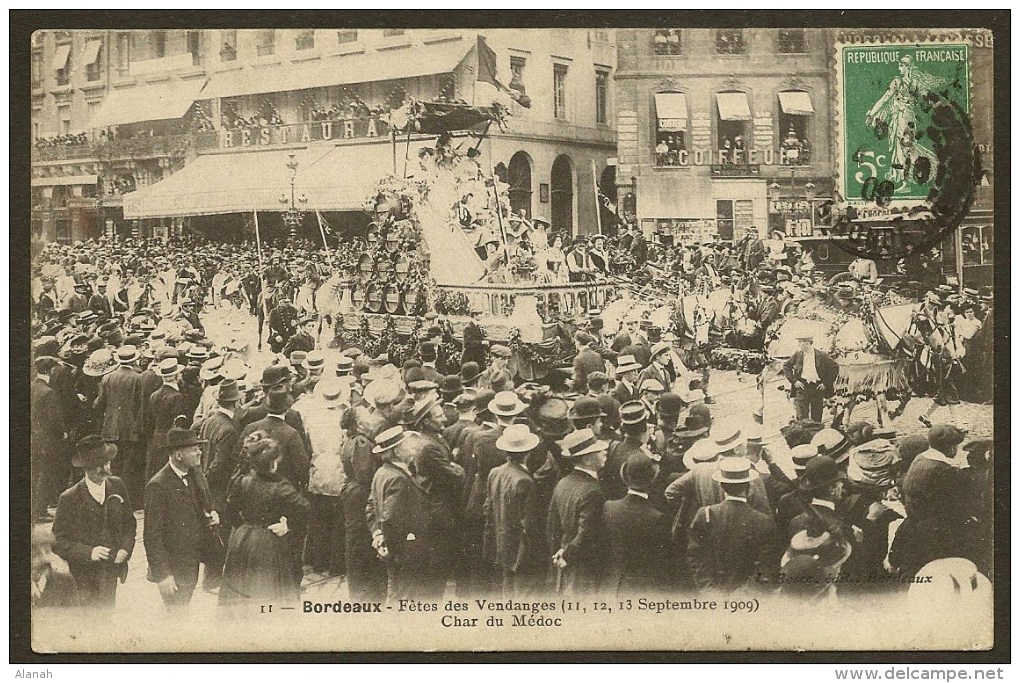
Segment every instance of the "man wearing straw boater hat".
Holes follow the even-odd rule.
[[[126,580],[129,559],[135,544],[136,522],[124,482],[111,474],[111,461],[117,457],[117,447],[96,435],[89,435],[78,442],[71,464],[84,470],[84,478],[61,494],[53,523],[54,551],[68,563],[83,603],[88,606],[113,608],[118,583]]]
[[[187,607],[198,583],[199,565],[209,560],[210,542],[219,524],[219,516],[213,507],[207,482],[201,470],[202,446],[205,442],[192,430],[174,427],[170,429],[162,443],[162,450],[166,463],[148,482],[145,495],[145,520],[143,538],[148,564],[148,580],[157,584],[165,605],[172,611]]]
[[[752,587],[756,576],[769,573],[768,564],[776,554],[777,533],[775,525],[770,516],[753,508],[748,502],[750,486],[754,478],[753,465],[744,457],[728,457],[723,460],[711,477],[722,488],[723,498],[721,502],[700,508],[695,515],[690,528],[687,555],[689,567],[696,586],[703,591],[730,593],[741,588]]]
[[[100,433],[104,440],[116,444],[119,457],[113,466],[114,473],[123,477],[131,497],[131,502],[140,509],[145,481],[147,481],[145,444],[151,432],[144,420],[147,398],[144,381],[136,366],[140,354],[136,346],[123,346],[116,351],[117,369],[102,378],[97,399],[95,403],[96,414],[104,416]]]
[[[606,533],[603,518],[603,507],[605,500],[599,485],[598,472],[605,466],[608,444],[598,439],[590,428],[572,431],[561,441],[563,457],[573,465],[573,469],[556,484],[548,511],[546,529],[555,577],[555,592],[566,595],[590,594],[598,591],[607,558]]]
[[[175,426],[181,427],[190,426],[192,420],[186,414],[186,401],[180,390],[179,382],[182,369],[176,358],[169,358],[158,363],[157,372],[164,384],[149,397],[146,414],[148,426],[149,442],[146,464],[146,482],[166,464],[165,439],[168,431]]]
[[[382,461],[373,478],[365,516],[372,536],[371,545],[386,564],[388,577],[387,600],[392,603],[402,599],[423,598],[430,582],[430,541],[428,534],[430,519],[428,496],[409,470],[408,463],[398,454],[397,447],[406,439],[407,434],[401,425],[383,431],[374,438],[375,444],[372,453]]]
[[[638,387],[638,377],[642,368],[633,355],[620,355],[617,361],[616,374],[617,382],[612,392],[613,397],[622,404],[639,398]]]
[[[483,554],[485,561],[496,566],[502,572],[502,597],[506,599],[529,596],[538,588],[545,574],[546,562],[545,543],[539,532],[544,512],[540,507],[536,482],[526,467],[527,455],[540,444],[540,437],[532,432],[527,425],[515,424],[507,427],[496,443],[496,447],[506,458],[506,462],[490,471],[487,481]]]
[[[496,443],[503,433],[528,406],[513,391],[503,391],[495,394],[485,407],[488,412],[495,420],[495,424],[483,429],[468,433],[459,452],[459,461],[465,469],[466,514],[465,521],[465,546],[468,557],[472,559],[472,586],[488,591],[492,579],[490,566],[480,561],[485,520],[483,508],[489,471],[506,461],[505,455],[496,447]]]

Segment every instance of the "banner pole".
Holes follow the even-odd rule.
[[[603,230],[601,216],[601,204],[599,196],[600,192],[597,175],[595,160],[593,158],[591,162],[593,177],[593,188],[595,203],[596,216],[597,220],[598,234],[603,234]]]

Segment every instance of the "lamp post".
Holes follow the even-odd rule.
[[[308,198],[303,194],[299,197],[296,196],[295,182],[298,165],[295,154],[291,153],[289,156],[289,161],[285,164],[290,171],[290,195],[289,200],[285,193],[280,196],[280,203],[288,206],[282,213],[283,223],[289,227],[289,239],[292,240],[296,239],[296,232],[303,219],[304,212],[298,208],[298,204],[302,205],[307,204]]]

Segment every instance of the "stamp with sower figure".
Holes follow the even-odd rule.
[[[886,41],[864,44],[854,41],[837,43],[835,56],[837,117],[835,138],[838,198],[833,209],[833,233],[847,235],[850,250],[877,259],[903,258],[937,243],[960,224],[973,203],[981,165],[970,122],[971,48],[969,39],[950,37],[915,43]]]

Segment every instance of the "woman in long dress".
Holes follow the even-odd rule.
[[[563,244],[563,236],[559,234],[554,235],[548,248],[540,254],[540,258],[545,262],[545,266],[551,274],[550,279],[553,283],[567,282],[567,270],[565,262],[566,258],[562,248]]]
[[[294,553],[299,551],[291,539],[300,536],[306,525],[310,504],[294,485],[277,473],[281,452],[276,441],[263,434],[264,438],[248,439],[244,448],[251,468],[249,473],[237,477],[229,484],[223,520],[233,527],[224,564],[224,572],[219,597],[220,606],[254,601],[296,602],[299,596],[300,581],[295,574]]]

